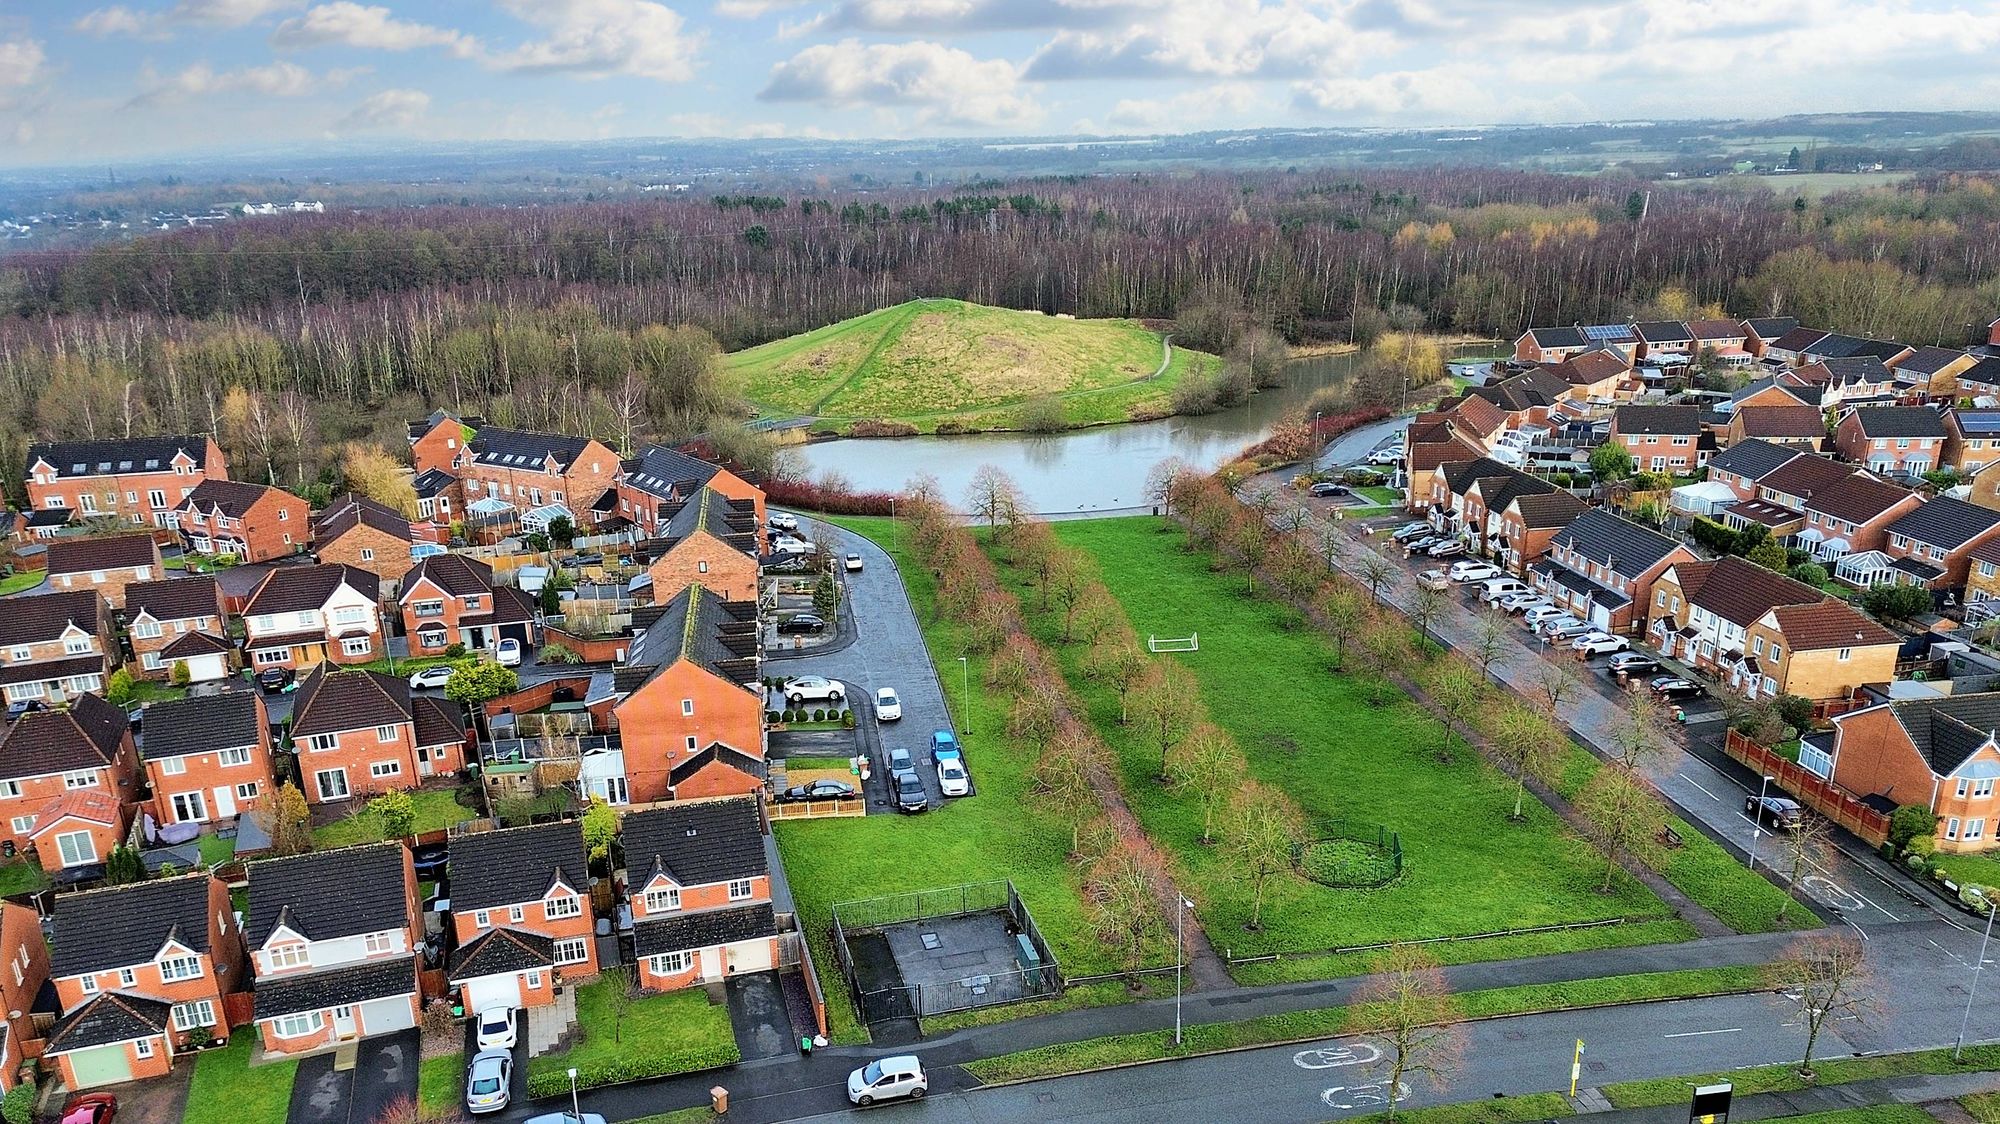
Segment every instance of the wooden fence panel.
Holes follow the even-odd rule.
[[[1775,785],[1801,802],[1872,845],[1878,846],[1888,839],[1889,818],[1865,804],[1846,790],[1803,767],[1759,745],[1732,729],[1725,736],[1725,752],[1732,758],[1770,778]]]

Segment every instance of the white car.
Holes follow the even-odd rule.
[[[1532,588],[1517,579],[1509,577],[1498,577],[1488,579],[1480,583],[1478,595],[1481,600],[1497,604],[1505,598],[1520,594],[1532,594]]]
[[[512,1054],[504,1050],[482,1050],[476,1054],[469,1065],[466,1073],[464,1102],[468,1113],[483,1114],[501,1111],[508,1106],[511,1090]]]
[[[1449,557],[1466,553],[1469,549],[1464,542],[1453,539],[1447,539],[1428,548],[1425,553],[1431,557],[1438,558]]]
[[[1525,612],[1535,608],[1547,606],[1552,607],[1552,603],[1545,597],[1531,590],[1525,590],[1501,596],[1496,603],[1504,610],[1510,613]]]
[[[902,716],[900,701],[893,688],[883,687],[876,692],[875,706],[877,721],[898,721]]]
[[[857,553],[849,553],[845,555],[844,569],[849,572],[860,572],[863,568],[863,560],[861,555]]]
[[[844,689],[840,683],[820,676],[802,676],[786,681],[783,690],[783,696],[791,707],[796,708],[808,700],[838,703],[844,699]]]
[[[1368,463],[1376,465],[1396,465],[1402,461],[1404,455],[1402,448],[1385,448],[1372,453],[1367,459]]]
[[[496,662],[503,667],[518,667],[522,661],[522,646],[519,640],[511,637],[501,639],[495,649]]]
[[[941,791],[948,797],[955,797],[968,795],[970,791],[969,776],[962,760],[956,756],[939,758],[936,763],[936,771]]]
[[[805,554],[811,552],[811,546],[807,541],[794,536],[781,534],[773,537],[771,541],[771,551],[775,554]]]
[[[1451,581],[1463,583],[1486,580],[1500,576],[1502,572],[1499,567],[1487,562],[1467,560],[1453,564],[1448,571]]]
[[[516,1027],[515,1010],[511,1006],[502,1005],[482,1009],[477,1015],[477,1048],[482,1051],[489,1050],[511,1050],[516,1041]]]
[[[774,512],[769,515],[768,523],[771,528],[782,531],[795,532],[799,529],[799,522],[796,516],[788,513]]]
[[[1589,655],[1602,655],[1624,651],[1629,648],[1629,641],[1624,638],[1599,631],[1591,631],[1571,641],[1571,648]]]
[[[432,689],[444,687],[454,672],[454,668],[447,664],[439,664],[423,668],[411,674],[408,681],[409,687],[414,690]]]
[[[920,1100],[927,1091],[928,1080],[919,1059],[913,1055],[901,1055],[879,1059],[853,1071],[848,1078],[847,1094],[851,1103],[864,1108],[880,1100],[904,1097]]]
[[[1561,617],[1568,617],[1567,611],[1550,604],[1528,608],[1523,614],[1523,623],[1531,630],[1537,629],[1546,622]]]

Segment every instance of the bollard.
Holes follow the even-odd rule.
[[[718,1085],[710,1089],[711,1103],[711,1111],[718,1115],[726,1114],[728,1110],[729,1094],[725,1087]]]

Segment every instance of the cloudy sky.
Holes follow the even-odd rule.
[[[0,166],[112,159],[281,142],[390,139],[570,139],[627,136],[886,136],[1179,131],[1273,125],[1432,124],[1774,114],[1876,108],[1989,109],[2000,104],[2000,4],[1984,0],[715,0],[59,0],[0,0]]]

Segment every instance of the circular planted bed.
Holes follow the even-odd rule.
[[[1301,874],[1312,881],[1335,888],[1375,888],[1394,882],[1402,874],[1402,855],[1399,836],[1384,829],[1349,830],[1305,844],[1298,853],[1297,864]]]

